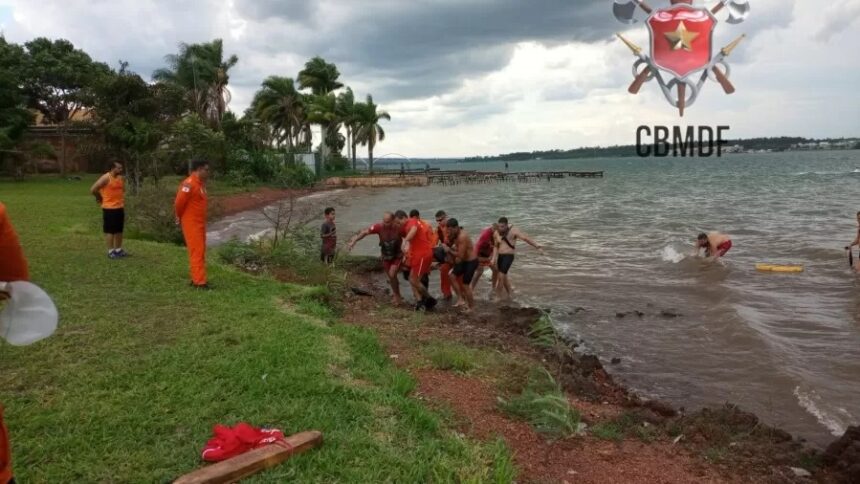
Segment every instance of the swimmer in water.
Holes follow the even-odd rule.
[[[732,240],[728,235],[717,232],[711,232],[707,234],[703,233],[698,235],[696,246],[696,251],[695,255],[698,256],[701,250],[705,248],[705,257],[716,259],[725,256],[728,251],[732,248]]]

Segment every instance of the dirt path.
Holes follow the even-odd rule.
[[[262,187],[252,192],[241,193],[217,197],[216,201],[221,216],[227,216],[264,207],[280,200],[285,199],[293,195],[303,196],[320,190],[311,188],[295,190],[291,189],[279,189],[266,187]]]
[[[409,371],[418,381],[417,397],[452,412],[461,432],[481,440],[504,439],[513,454],[521,482],[592,483],[640,482],[644,483],[737,482],[815,482],[798,476],[790,468],[802,462],[807,452],[787,434],[760,425],[755,417],[732,407],[680,417],[666,405],[644,402],[617,385],[594,357],[578,357],[559,362],[531,343],[527,332],[540,313],[534,310],[513,308],[501,310],[486,305],[469,318],[444,307],[433,314],[419,314],[403,308],[390,308],[384,285],[375,275],[353,275],[350,284],[373,293],[373,297],[348,297],[344,322],[374,328],[396,364]],[[633,417],[636,426],[630,426],[620,438],[601,438],[589,432],[559,440],[549,440],[524,421],[505,414],[498,406],[499,397],[508,398],[522,382],[521,369],[539,365],[549,368],[566,391],[570,404],[578,410],[589,428]],[[433,344],[460,344],[495,356],[479,371],[457,371],[439,368],[427,360],[426,349]],[[831,482],[826,476],[817,476],[817,482]]]

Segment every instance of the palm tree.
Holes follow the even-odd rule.
[[[166,56],[167,67],[153,72],[153,78],[157,81],[182,87],[187,94],[188,109],[192,110],[214,127],[220,127],[221,120],[231,99],[231,93],[227,87],[229,82],[229,72],[238,62],[238,57],[234,55],[224,60],[223,40],[217,39],[211,42],[200,44],[180,44],[179,53]]]
[[[382,119],[391,120],[389,113],[385,111],[378,111],[378,105],[374,104],[372,96],[368,94],[366,103],[359,103],[356,108],[358,112],[357,129],[356,137],[361,144],[368,146],[369,173],[373,174],[373,151],[377,142],[382,142],[385,138],[385,131],[379,123]]]
[[[307,109],[307,122],[311,124],[318,124],[321,128],[321,142],[320,146],[323,166],[325,166],[328,148],[327,143],[329,127],[337,124],[336,101],[336,97],[332,94],[324,95],[312,95],[308,96]]]
[[[356,106],[353,90],[347,87],[346,91],[338,95],[336,110],[339,120],[343,123],[346,129],[346,144],[348,148],[348,156],[352,161],[352,169],[356,170],[356,155],[355,126],[357,118]]]
[[[301,89],[310,89],[315,98],[321,96],[326,97],[334,91],[344,86],[338,81],[340,74],[337,68],[334,64],[327,63],[323,58],[317,56],[307,62],[304,69],[299,72],[298,78],[299,84]],[[321,125],[322,130],[321,137],[321,143],[322,161],[324,166],[326,159],[328,133],[327,129],[331,121],[324,123],[315,122]],[[330,112],[334,114],[334,106]],[[324,104],[329,103],[326,100]]]
[[[293,151],[294,141],[299,135],[305,116],[305,109],[303,97],[297,90],[293,79],[279,76],[271,76],[264,81],[261,90],[257,92],[252,104],[254,112],[258,119],[271,127],[279,147],[286,140],[289,150]]]

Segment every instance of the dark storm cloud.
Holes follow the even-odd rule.
[[[320,27],[313,39],[296,39],[309,55],[319,54],[336,63],[347,73],[382,81],[385,96],[399,98],[422,97],[446,92],[466,78],[497,70],[506,65],[517,42],[528,41],[559,43],[570,41],[595,41],[608,37],[617,25],[611,14],[611,3],[604,0],[542,0],[534,1],[512,0],[491,1],[487,0],[388,2],[368,0],[358,0],[342,4],[345,21],[336,26],[328,26],[323,18],[325,9],[319,9],[312,23]],[[288,7],[272,0],[240,0],[244,4],[254,4],[252,10],[257,18],[286,18],[292,15]],[[282,42],[258,43],[260,48],[276,51]]]
[[[308,22],[311,18],[316,9],[316,3],[309,0],[235,0],[235,8],[246,18],[250,20],[264,20],[272,18],[278,18],[292,22]]]

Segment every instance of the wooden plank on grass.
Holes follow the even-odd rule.
[[[203,468],[185,475],[177,479],[173,484],[211,484],[232,483],[266,469],[274,467],[284,462],[292,456],[314,448],[322,443],[322,433],[318,431],[307,431],[290,436],[285,439],[288,445],[272,444]]]

